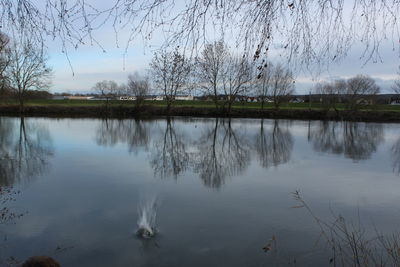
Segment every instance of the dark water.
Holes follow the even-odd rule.
[[[234,120],[184,118],[148,120],[127,120],[0,118],[0,184],[2,188],[0,220],[0,265],[15,265],[32,255],[46,255],[54,257],[64,266],[323,266],[329,266],[331,252],[319,237],[320,231],[312,216],[303,208],[292,208],[299,204],[290,193],[298,190],[316,215],[325,220],[332,218],[332,213],[341,214],[349,220],[361,220],[368,235],[373,236],[376,231],[389,234],[398,231],[400,223],[400,125],[344,122],[321,122],[232,119]],[[139,204],[157,198],[156,225],[158,232],[154,239],[143,240],[136,237]],[[274,237],[272,249],[266,253],[262,248]]]

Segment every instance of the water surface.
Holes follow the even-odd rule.
[[[292,207],[299,205],[290,194],[298,189],[314,212],[322,219],[330,220],[333,212],[352,220],[362,220],[368,234],[374,236],[374,227],[383,233],[393,233],[398,229],[400,216],[400,140],[398,124],[273,120],[181,118],[145,120],[126,120],[10,118],[2,117],[0,121],[0,184],[3,188],[0,208],[7,208],[4,216],[0,218],[0,265],[14,264],[34,255],[50,255],[64,266],[283,266],[296,262],[297,266],[328,266],[331,253],[322,240],[317,242],[320,231],[314,220],[305,209]],[[153,198],[157,199],[156,225],[158,232],[154,239],[144,240],[136,237],[139,204]],[[271,237],[276,240],[271,251],[265,252],[262,248],[270,243]]]

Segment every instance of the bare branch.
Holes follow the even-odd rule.
[[[234,37],[238,46],[250,54],[255,53],[261,56],[268,56],[270,49],[275,49],[290,62],[316,69],[342,59],[356,42],[362,43],[363,50],[360,56],[367,62],[381,61],[380,50],[383,40],[391,40],[393,49],[399,50],[400,33],[398,15],[400,11],[400,2],[396,0],[354,0],[350,1],[316,0],[294,0],[290,2],[278,0],[257,0],[251,1],[233,0],[229,1],[193,0],[182,1],[168,0],[114,0],[106,3],[99,1],[92,4],[84,0],[69,1],[65,0],[0,0],[0,23],[3,29],[27,36],[34,42],[43,44],[47,37],[61,41],[62,51],[67,52],[69,47],[75,48],[85,43],[95,44],[103,49],[94,34],[106,25],[114,27],[118,47],[118,34],[123,30],[128,31],[126,51],[133,40],[141,37],[144,42],[150,41],[157,32],[163,32],[166,39],[165,45],[174,46],[180,45],[184,49],[191,51],[203,46],[210,38],[230,36]]]
[[[52,69],[47,66],[47,58],[44,51],[35,47],[30,43],[22,39],[19,42],[14,40],[11,44],[10,48],[8,64],[5,71],[5,76],[7,85],[17,96],[20,103],[21,112],[22,110],[26,93],[30,90],[46,90],[50,87],[51,83]]]

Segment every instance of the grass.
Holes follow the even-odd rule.
[[[106,101],[82,100],[30,100],[25,103],[26,106],[60,106],[64,107],[73,106],[99,106],[106,105]],[[282,103],[279,109],[294,110],[309,110],[307,109],[320,110],[325,108],[321,103],[312,103],[311,106],[307,103]],[[174,104],[175,107],[184,107],[207,108],[214,108],[215,106],[214,102],[208,101],[176,101]],[[400,112],[400,105],[376,105],[372,106],[361,107],[360,110],[379,111],[391,111]],[[261,109],[261,103],[241,103],[235,102],[232,107],[234,109]],[[131,101],[122,101],[114,100],[109,102],[109,106],[122,106],[131,107],[135,106],[135,103]],[[145,101],[145,104],[160,107],[166,107],[166,101]],[[0,100],[0,105],[16,105],[19,103],[14,100]],[[264,107],[266,109],[274,109],[273,103],[266,103]],[[342,104],[337,106],[338,110],[346,110],[346,106]]]

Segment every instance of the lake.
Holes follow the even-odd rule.
[[[16,266],[32,255],[49,255],[66,266],[329,266],[333,253],[321,232],[318,218],[329,223],[341,216],[351,225],[361,229],[367,239],[396,233],[400,224],[400,125],[371,123],[240,119],[189,118],[155,119],[147,120],[15,118],[1,117],[0,122],[0,260],[0,266]],[[156,236],[144,240],[136,235],[139,218],[148,203],[155,218]],[[297,189],[309,210],[304,205],[293,194]]]

